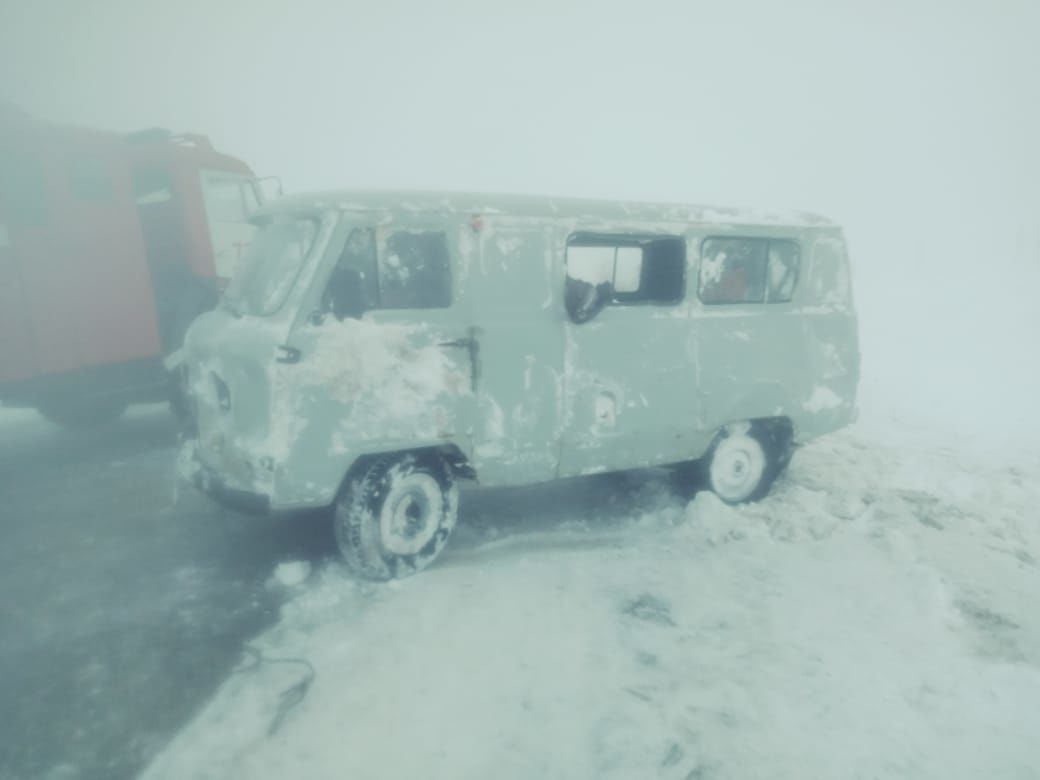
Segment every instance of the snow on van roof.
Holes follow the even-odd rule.
[[[273,201],[260,212],[268,214],[302,210],[383,211],[432,212],[447,215],[502,215],[553,218],[580,218],[674,222],[698,222],[755,225],[778,225],[808,227],[834,226],[832,221],[820,215],[799,211],[763,211],[700,205],[583,199],[511,194],[469,193],[442,191],[376,190],[342,190],[291,195]]]

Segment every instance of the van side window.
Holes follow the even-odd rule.
[[[342,319],[350,314],[352,307],[356,308],[355,314],[365,310],[378,308],[379,302],[375,230],[371,228],[354,228],[348,236],[325,291],[322,303],[323,309],[330,311],[338,318]]]
[[[791,301],[798,279],[800,267],[800,253],[799,246],[795,241],[781,240],[770,240],[768,254],[768,281],[766,295],[766,302],[787,302]]]
[[[673,304],[682,301],[685,291],[685,242],[677,237],[612,236],[577,234],[570,238],[567,249],[567,287],[565,301],[572,319],[579,322],[589,319],[604,305],[653,304]]]
[[[800,263],[800,249],[795,241],[757,238],[710,238],[703,241],[699,280],[699,298],[707,304],[777,303],[790,301],[796,287]]]
[[[814,243],[811,250],[811,259],[806,277],[808,296],[813,302],[844,307],[851,304],[851,292],[846,249],[844,243],[840,238],[830,237],[820,237]]]
[[[445,232],[420,232],[400,231],[389,234],[380,256],[378,265],[380,309],[408,309],[445,308],[451,306],[452,290],[450,259]]]

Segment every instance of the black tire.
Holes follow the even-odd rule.
[[[778,429],[773,431],[774,443],[777,455],[776,473],[774,479],[782,474],[788,466],[793,456],[795,449],[793,438],[793,433],[788,429]]]
[[[458,491],[449,469],[443,458],[435,454],[410,453],[405,455],[385,457],[369,461],[348,477],[335,505],[334,530],[338,546],[350,570],[358,577],[375,580],[385,580],[410,576],[429,565],[443,548],[457,520]]]
[[[89,398],[85,399],[64,399],[45,402],[37,407],[40,414],[50,421],[65,428],[82,429],[101,426],[113,422],[123,414],[128,406],[126,400],[110,398]]]
[[[730,424],[719,432],[708,451],[701,461],[701,476],[707,486],[725,503],[738,504],[757,501],[765,497],[790,458],[791,440],[782,426],[770,425],[761,421]]]

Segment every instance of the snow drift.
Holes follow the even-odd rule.
[[[985,459],[905,434],[882,443],[858,427],[802,448],[770,497],[755,505],[733,509],[706,492],[686,502],[653,476],[635,485],[634,512],[612,517],[584,516],[548,526],[535,515],[506,528],[465,525],[437,565],[414,579],[382,585],[354,583],[334,563],[312,574],[304,591],[284,608],[282,623],[254,643],[266,658],[305,660],[317,673],[298,705],[282,707],[284,691],[299,693],[310,672],[298,662],[250,665],[229,678],[210,703],[153,764],[146,778],[532,778],[804,778],[808,777],[1025,778],[1040,772],[1040,611],[1035,606],[1040,587],[1040,457],[1002,454]]]

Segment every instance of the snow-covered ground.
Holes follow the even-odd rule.
[[[152,764],[146,778],[758,778],[1036,778],[1040,767],[1040,454],[1008,446],[975,447],[962,440],[865,423],[802,448],[770,497],[756,505],[732,509],[705,492],[688,501],[652,478],[632,481],[637,511],[622,518],[585,515],[549,525],[538,515],[504,529],[463,524],[438,563],[415,578],[385,585],[357,584],[335,562],[313,570],[283,567],[272,578],[299,594],[284,607],[281,623],[252,643],[268,664],[248,655],[197,717]]]

